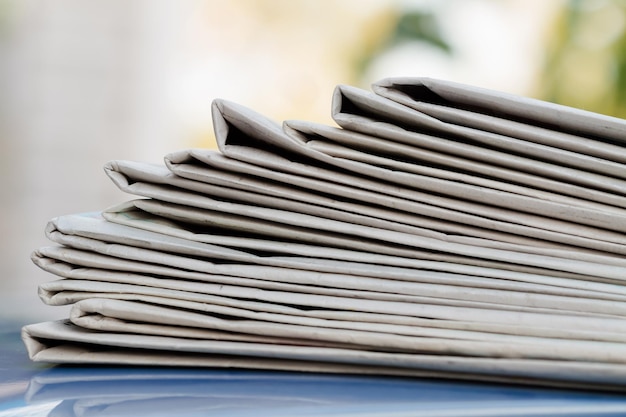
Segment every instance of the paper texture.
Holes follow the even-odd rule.
[[[338,85],[333,101],[333,115],[340,128],[289,120],[282,126],[245,107],[221,99],[213,103],[213,119],[220,152],[190,148],[167,155],[162,166],[125,160],[109,162],[104,169],[115,185],[134,198],[99,212],[62,216],[51,220],[45,231],[53,246],[39,248],[31,255],[34,264],[58,278],[39,286],[40,299],[49,305],[72,305],[68,320],[25,326],[22,336],[32,360],[45,362],[224,367],[455,378],[620,390],[626,386],[626,152],[623,142],[626,122],[536,101],[430,79],[393,79],[374,84],[374,93]]]

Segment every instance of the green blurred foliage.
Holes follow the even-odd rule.
[[[626,119],[626,0],[568,0],[563,2],[554,22],[546,34],[543,46],[544,57],[536,82],[536,89],[528,94],[545,100]],[[377,57],[403,43],[418,42],[424,43],[446,53],[453,53],[454,47],[444,37],[437,23],[443,16],[427,11],[418,10],[405,12],[398,11],[387,17],[385,35],[369,46],[357,62],[357,71],[362,75]]]
[[[571,0],[565,3],[551,31],[548,35],[543,72],[539,76],[538,89],[535,95],[546,100],[626,119],[626,0]]]
[[[452,47],[443,36],[438,23],[438,15],[428,11],[413,10],[408,12],[392,11],[389,16],[383,16],[392,23],[385,25],[388,29],[384,35],[378,39],[376,43],[371,43],[357,62],[357,69],[358,73],[363,74],[374,60],[382,54],[402,44],[412,43],[418,42],[429,45],[446,53],[452,53]]]
[[[450,52],[451,48],[445,41],[442,36],[436,17],[431,13],[414,11],[402,15],[399,17],[394,30],[388,40],[392,46],[401,42],[420,40],[419,41],[425,42],[446,52]]]
[[[0,37],[7,31],[10,24],[11,14],[13,10],[14,5],[12,0],[0,0]]]

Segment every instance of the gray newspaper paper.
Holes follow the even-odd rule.
[[[44,362],[226,367],[453,378],[623,390],[626,384],[626,121],[537,101],[437,80],[408,78],[382,80],[369,92],[346,86],[337,86],[331,110],[339,128],[302,121],[287,121],[281,126],[244,107],[222,100],[214,101],[213,116],[219,151],[192,149],[167,154],[163,165],[113,160],[104,169],[115,185],[135,198],[100,212],[62,216],[51,220],[45,231],[53,246],[38,248],[31,257],[36,265],[59,279],[39,285],[39,297],[48,305],[72,305],[68,320],[26,326],[22,334],[31,359]]]

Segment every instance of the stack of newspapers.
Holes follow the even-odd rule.
[[[31,256],[37,266],[61,278],[39,285],[40,298],[48,305],[72,305],[69,320],[26,325],[22,335],[32,360],[43,362],[221,367],[450,378],[583,387],[626,388],[626,121],[527,98],[426,78],[393,78],[373,84],[373,92],[338,85],[331,106],[336,128],[305,121],[287,121],[281,126],[240,105],[217,99],[213,105],[213,120],[219,151],[192,149],[168,154],[163,165],[114,160],[104,167],[112,182],[135,199],[101,212],[63,216],[50,220],[45,233],[57,245],[39,249]]]

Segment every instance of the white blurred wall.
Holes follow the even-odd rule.
[[[25,0],[2,3],[3,25],[0,29],[1,119],[0,125],[2,180],[0,260],[0,316],[21,318],[62,316],[62,310],[45,308],[36,296],[36,284],[52,278],[32,265],[29,259],[30,251],[48,243],[42,235],[47,219],[61,214],[98,210],[125,200],[103,173],[102,165],[110,159],[133,159],[159,162],[164,153],[177,149],[177,138],[166,114],[168,106],[161,96],[161,84],[169,64],[171,41],[184,23],[184,8],[165,2],[109,0],[105,1],[58,0],[54,1]]]

